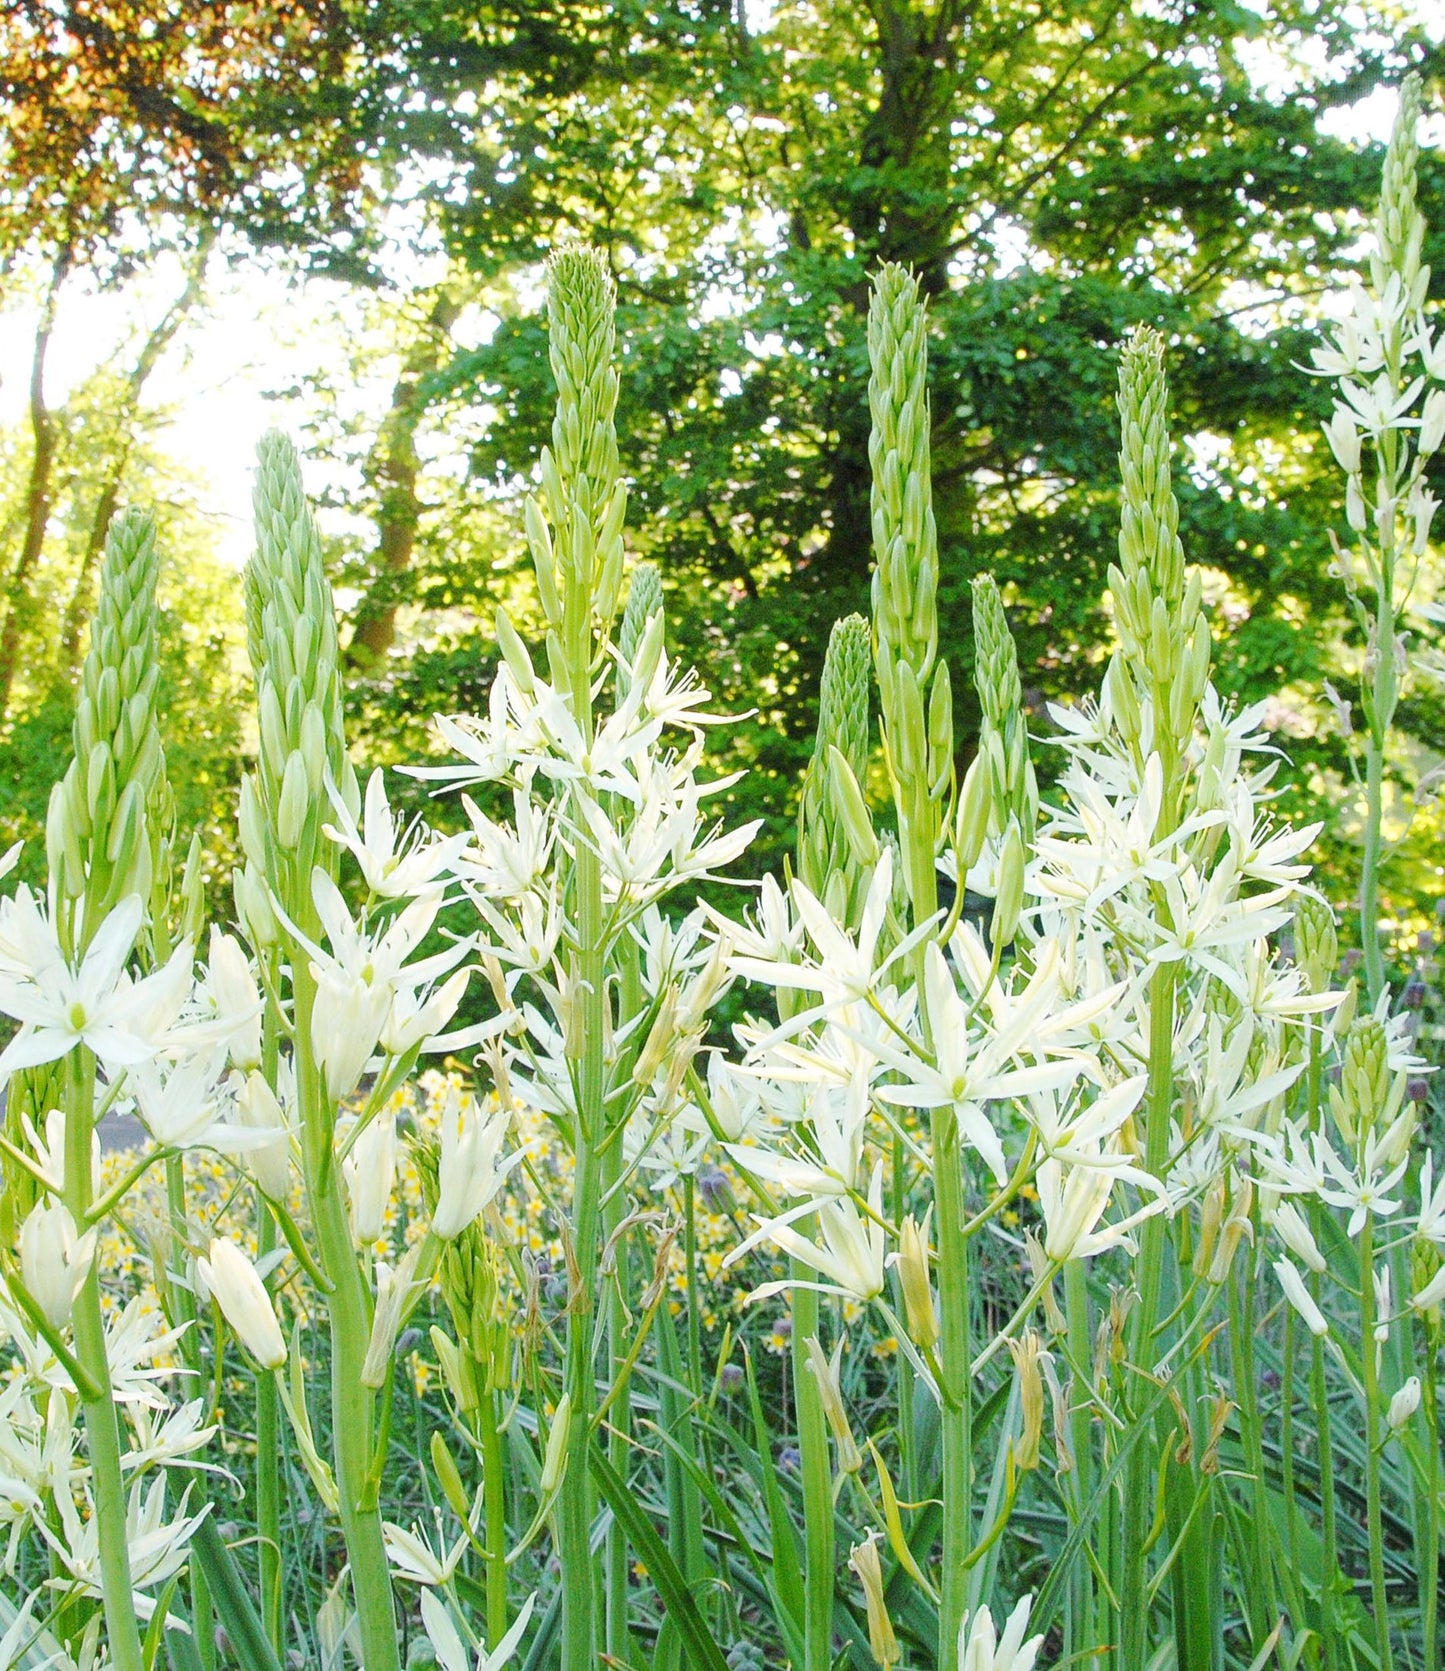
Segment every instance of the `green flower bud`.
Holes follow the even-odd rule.
[[[527,696],[535,691],[535,673],[529,652],[517,632],[505,608],[499,607],[496,613],[496,629],[499,649],[520,690]]]
[[[954,831],[954,843],[960,884],[981,856],[988,831],[992,803],[989,791],[989,774],[985,758],[977,755],[967,770],[959,796]]]
[[[289,756],[283,776],[276,816],[276,839],[283,850],[293,850],[298,847],[304,834],[307,816],[311,806],[311,791],[304,757],[298,749]]]
[[[446,1443],[444,1434],[439,1430],[434,1430],[429,1449],[435,1477],[444,1497],[463,1525],[470,1524],[472,1506],[464,1487],[458,1467]]]
[[[1355,1018],[1346,1039],[1340,1082],[1330,1088],[1330,1106],[1337,1126],[1346,1143],[1352,1146],[1376,1123],[1393,1117],[1391,1076],[1387,1056],[1387,1038],[1384,1026],[1372,1013]]]
[[[128,509],[113,520],[107,535],[95,618],[81,677],[73,729],[74,759],[62,782],[63,805],[53,802],[47,828],[50,865],[62,900],[85,900],[79,919],[61,924],[78,951],[84,948],[110,909],[127,893],[137,891],[149,900],[157,856],[146,820],[147,809],[169,807],[155,706],[158,658],[155,643],[155,588],[159,565],[153,520],[145,513]]]
[[[856,926],[856,910],[865,891],[863,873],[876,862],[878,847],[862,787],[868,764],[871,672],[871,648],[867,621],[855,614],[833,624],[820,685],[817,737],[799,798],[798,876],[846,926]]]
[[[1401,84],[1399,105],[1385,160],[1376,226],[1379,249],[1371,261],[1373,283],[1379,292],[1385,289],[1391,274],[1398,275],[1405,295],[1411,296],[1419,279],[1425,224],[1417,203],[1418,127],[1421,105],[1421,82],[1418,73],[1410,73]]]
[[[1202,692],[1208,676],[1209,641],[1195,632],[1200,593],[1197,581],[1187,582],[1183,549],[1178,536],[1178,506],[1172,490],[1168,425],[1168,386],[1164,368],[1164,342],[1158,332],[1141,326],[1126,345],[1120,363],[1118,404],[1122,439],[1120,458],[1123,493],[1118,566],[1109,570],[1116,624],[1123,653],[1136,680],[1166,701],[1187,653],[1189,661],[1185,695],[1161,713],[1181,742],[1192,725],[1193,691]]]
[[[1294,926],[1296,957],[1312,993],[1318,994],[1329,990],[1338,964],[1338,943],[1334,913],[1328,904],[1318,896],[1306,893],[1299,896],[1295,907]]]
[[[605,639],[619,600],[624,564],[622,531],[627,497],[620,475],[615,425],[618,378],[613,364],[615,344],[615,291],[603,257],[593,250],[574,248],[559,253],[551,263],[548,289],[549,357],[558,392],[551,444],[543,453],[541,507],[549,524],[555,584],[545,577],[538,582],[549,624],[558,633],[561,655],[551,665],[552,679],[570,691],[579,711],[588,705],[595,650],[593,638]],[[528,537],[546,567],[548,549],[539,538]]]
[[[852,860],[858,868],[868,867],[876,862],[879,850],[871,819],[860,787],[847,760],[839,749],[830,745],[826,764],[831,807],[845,835]]]
[[[953,707],[950,676],[946,663],[939,663],[935,668],[928,705],[927,748],[928,793],[933,800],[944,800],[952,787],[955,769],[953,749]]]
[[[638,649],[651,618],[664,612],[664,604],[660,572],[653,563],[643,562],[636,565],[632,573],[618,639],[618,646],[623,668],[630,670],[636,661]],[[619,698],[625,696],[629,673],[619,670]]]
[[[1016,933],[1023,905],[1025,873],[1025,850],[1022,835],[1017,821],[1011,817],[1004,837],[999,860],[997,889],[990,927],[991,942],[996,947],[1005,947],[1011,943]]]
[[[889,264],[875,277],[867,331],[871,368],[869,397],[872,425],[869,448],[873,474],[872,513],[876,565],[873,580],[874,629],[880,644],[890,646],[893,658],[909,665],[920,685],[930,676],[937,647],[937,538],[932,505],[927,377],[926,311],[916,280],[903,268]],[[884,691],[884,722],[890,728],[894,722],[889,703],[891,681],[882,671],[880,657],[880,686]]]
[[[275,847],[249,839],[246,847],[254,862],[280,867],[267,878],[281,893],[299,923],[311,919],[310,878],[314,865],[335,866],[334,850],[320,838],[320,816],[309,816],[319,802],[328,774],[344,794],[354,789],[345,747],[335,613],[316,526],[304,494],[298,456],[287,439],[273,431],[262,439],[254,497],[256,547],[245,574],[244,591],[249,649],[256,682],[261,746],[255,787],[261,808],[275,835]]]

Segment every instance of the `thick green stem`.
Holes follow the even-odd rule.
[[[795,1285],[792,1300],[792,1364],[804,1508],[805,1552],[805,1650],[803,1671],[830,1671],[836,1558],[828,1432],[821,1391],[808,1363],[806,1340],[819,1334],[819,1295],[812,1289]],[[810,1273],[795,1260],[792,1271],[796,1282],[810,1280]]]
[[[308,1190],[321,1268],[332,1288],[326,1299],[330,1334],[334,1468],[360,1641],[363,1671],[400,1671],[395,1607],[374,1484],[376,1430],[373,1394],[361,1379],[371,1327],[371,1295],[353,1246],[341,1169],[334,1159],[332,1110],[310,1036],[310,1020],[315,994],[314,981],[303,958],[293,962],[293,981],[298,1022],[295,1073],[305,1141]]]
[[[506,1481],[502,1438],[498,1417],[499,1393],[488,1391],[482,1394],[478,1417],[483,1468],[486,1568],[487,1641],[489,1648],[495,1649],[508,1629],[507,1577]]]
[[[569,1296],[566,1350],[566,1389],[571,1401],[571,1423],[565,1475],[560,1490],[557,1537],[563,1589],[563,1671],[596,1671],[596,1612],[590,1539],[593,1501],[588,1452],[595,1399],[594,1318],[599,1252],[601,1169],[599,1149],[603,1136],[605,1077],[604,1044],[605,1009],[604,920],[600,867],[597,854],[579,841],[575,869],[579,938],[574,1001],[580,1006],[578,1104],[574,1121],[573,1277],[576,1284]]]
[[[1359,1263],[1361,1286],[1361,1353],[1365,1424],[1366,1502],[1371,1595],[1376,1639],[1377,1663],[1381,1671],[1390,1671],[1393,1665],[1385,1575],[1381,1505],[1379,1385],[1376,1365],[1374,1273],[1373,1260],[1373,1220],[1367,1216],[1359,1241]]]
[[[1255,1289],[1253,1257],[1241,1283],[1230,1273],[1230,1334],[1237,1413],[1249,1473],[1253,1509],[1248,1530],[1254,1542],[1255,1557],[1244,1577],[1245,1604],[1249,1615],[1253,1645],[1258,1649],[1279,1613],[1274,1557],[1273,1524],[1267,1496],[1264,1458],[1253,1343]]]
[[[1148,1657],[1150,1594],[1146,1581],[1147,1541],[1154,1510],[1150,1482],[1156,1454],[1148,1444],[1135,1445],[1127,1465],[1121,1524],[1120,1665],[1144,1665]],[[1163,1176],[1168,1156],[1169,1125],[1173,1099],[1173,1040],[1175,1001],[1175,964],[1167,963],[1157,968],[1151,982],[1149,1075],[1146,1106],[1145,1167],[1155,1177]],[[1154,1336],[1158,1322],[1166,1243],[1165,1215],[1157,1214],[1143,1223],[1137,1264],[1139,1300],[1130,1319],[1129,1348],[1132,1363],[1143,1372],[1151,1370],[1159,1352]]]
[[[113,1671],[143,1671],[144,1659],[133,1599],[127,1537],[126,1497],[121,1467],[119,1431],[109,1372],[97,1266],[94,1262],[75,1300],[72,1315],[75,1356],[93,1381],[94,1397],[83,1397],[94,1521],[98,1538],[107,1646]],[[92,1142],[95,1071],[93,1058],[84,1047],[76,1047],[66,1062],[65,1204],[78,1227],[84,1227],[92,1196]]]
[[[939,1630],[939,1664],[946,1664],[955,1649],[967,1604],[967,1560],[972,1548],[972,1433],[971,1338],[968,1241],[964,1235],[963,1160],[960,1133],[953,1108],[935,1110],[932,1121],[934,1181],[939,1251],[940,1346],[943,1366],[942,1452],[943,1560]]]
[[[1385,987],[1385,968],[1379,927],[1379,873],[1383,843],[1383,742],[1372,737],[1367,747],[1366,770],[1366,808],[1360,892],[1360,931],[1367,990],[1372,1005]]]
[[[622,1663],[630,1658],[628,1607],[630,1551],[626,1532],[614,1517],[608,1527],[605,1558],[606,1584],[605,1638],[607,1653]],[[628,1257],[624,1237],[614,1245],[614,1275],[609,1287],[607,1313],[608,1385],[611,1390],[623,1374],[628,1347]],[[617,1233],[626,1211],[625,1197],[619,1185],[623,1158],[621,1141],[611,1143],[604,1161],[604,1232],[609,1243]],[[609,1412],[608,1459],[621,1478],[629,1467],[630,1393],[627,1384],[615,1392]]]
[[[1094,1650],[1098,1643],[1093,1572],[1087,1558],[1075,1559],[1071,1576],[1069,1630],[1066,1653],[1086,1671],[1092,1671],[1098,1662]],[[1092,1349],[1085,1261],[1073,1258],[1063,1268],[1069,1353],[1078,1373],[1086,1373]],[[1076,1519],[1083,1515],[1093,1492],[1092,1419],[1087,1400],[1077,1391],[1073,1399],[1070,1424],[1073,1459],[1070,1499]]]

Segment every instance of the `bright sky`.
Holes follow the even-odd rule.
[[[305,412],[301,396],[281,394],[307,373],[324,371],[343,354],[347,329],[356,327],[356,301],[345,286],[331,280],[296,283],[254,268],[224,270],[219,259],[213,266],[209,308],[186,328],[158,367],[147,389],[147,403],[175,414],[161,444],[196,481],[196,505],[216,526],[219,550],[238,566],[249,554],[251,474],[257,441],[267,428],[277,424],[295,433]],[[178,267],[165,266],[122,293],[95,293],[75,284],[62,302],[47,375],[47,397],[56,405],[124,342],[155,321],[182,286]],[[33,307],[17,306],[0,311],[0,423],[12,424],[24,416],[34,318]],[[1330,112],[1320,124],[1327,132],[1360,141],[1387,139],[1396,105],[1392,91],[1383,88],[1348,110]],[[1418,0],[1418,17],[1445,32],[1445,0]],[[380,414],[387,395],[385,376],[358,397]],[[1445,144],[1445,121],[1427,122],[1421,137],[1425,144]],[[1262,83],[1276,79],[1277,65],[1263,49],[1256,69]]]

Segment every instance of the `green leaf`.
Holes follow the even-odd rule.
[[[602,1451],[594,1446],[590,1459],[591,1470],[602,1495],[625,1530],[654,1583],[697,1671],[729,1671],[726,1660],[704,1622],[685,1579],[628,1484],[611,1465]]]

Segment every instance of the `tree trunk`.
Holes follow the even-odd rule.
[[[950,176],[950,117],[958,83],[956,64],[962,7],[954,0],[926,9],[904,0],[874,0],[869,9],[876,25],[881,92],[859,144],[860,180],[849,206],[849,220],[860,262],[860,279],[846,296],[861,325],[868,308],[869,278],[880,262],[901,262],[916,272],[925,295],[939,295],[947,285],[947,248],[956,213],[955,191]],[[837,439],[830,462],[830,530],[825,560],[831,583],[856,586],[867,576],[871,559],[869,417],[850,379],[838,379],[839,401],[829,420]]]
[[[214,243],[214,233],[206,232],[197,246],[184,288],[147,337],[125,383],[118,414],[117,432],[96,504],[78,574],[63,618],[59,659],[60,679],[72,681],[79,665],[81,631],[93,608],[92,592],[108,529],[113,518],[133,443],[133,427],[144,387],[160,358],[202,295],[208,258]]]
[[[414,442],[428,404],[425,380],[439,370],[462,304],[458,295],[443,286],[398,376],[390,404],[365,471],[369,483],[378,492],[378,541],[374,560],[375,578],[359,606],[346,652],[348,662],[359,671],[371,671],[383,663],[395,640],[397,611],[402,599],[402,583],[412,564],[421,509],[417,486],[419,465]]]
[[[56,424],[45,400],[44,381],[46,357],[54,327],[59,295],[73,264],[73,243],[65,243],[54,260],[34,340],[29,387],[29,412],[34,442],[25,506],[25,527],[20,551],[7,580],[3,624],[0,628],[0,722],[7,716],[17,667],[21,635],[30,613],[32,579],[42,551],[51,507],[51,480],[56,444]]]

